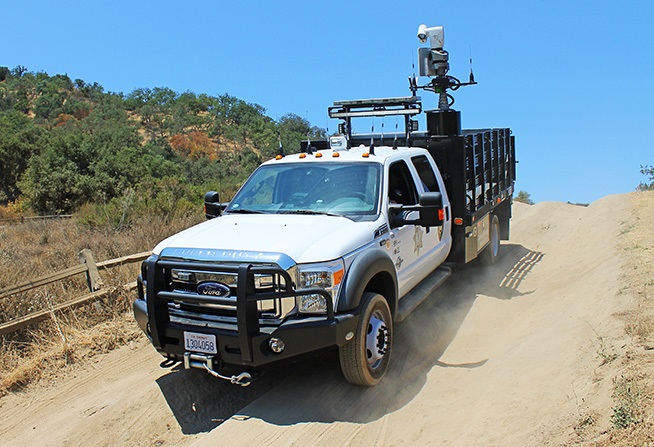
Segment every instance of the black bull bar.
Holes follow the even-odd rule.
[[[243,362],[253,362],[253,352],[252,339],[259,334],[260,327],[257,302],[262,301],[317,294],[325,298],[327,309],[327,321],[334,321],[334,309],[331,295],[322,288],[295,289],[290,274],[279,266],[255,265],[245,263],[237,265],[214,264],[197,262],[182,262],[170,260],[159,260],[155,259],[146,259],[147,269],[146,289],[147,293],[147,307],[152,343],[157,349],[163,349],[166,341],[164,335],[165,327],[170,321],[168,302],[174,300],[199,304],[233,305],[233,301],[226,298],[207,295],[193,295],[167,291],[165,273],[165,269],[178,268],[191,269],[199,271],[228,273],[237,274],[237,293],[236,306],[238,341]],[[258,291],[255,285],[255,275],[280,275],[285,281],[281,291]]]

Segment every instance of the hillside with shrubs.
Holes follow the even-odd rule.
[[[323,137],[324,130],[310,125],[308,121],[292,113],[275,120],[268,116],[264,108],[229,95],[212,96],[190,92],[179,93],[164,87],[136,89],[128,94],[108,92],[100,85],[79,79],[72,80],[65,74],[50,75],[44,72],[32,72],[20,66],[13,69],[0,66],[0,201],[4,214],[62,214],[81,211],[92,225],[99,219],[114,219],[113,225],[124,225],[134,214],[153,211],[161,215],[172,215],[199,206],[204,192],[210,189],[218,190],[227,199],[260,162],[275,155],[281,141],[287,153],[298,151],[300,139]]]

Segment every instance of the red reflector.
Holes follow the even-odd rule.
[[[463,219],[459,217],[458,218],[454,218],[454,224],[457,225],[463,225]]]
[[[438,212],[438,219],[442,221],[445,220],[445,213],[444,209],[439,209]]]

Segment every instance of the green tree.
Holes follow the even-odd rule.
[[[277,127],[278,132],[281,137],[282,143],[286,153],[294,153],[299,152],[300,146],[300,141],[305,140],[308,138],[315,139],[325,138],[326,134],[325,130],[311,125],[309,121],[293,113],[285,114],[278,122]]]
[[[19,185],[29,205],[36,211],[50,213],[71,212],[84,202],[81,196],[80,186],[90,181],[83,176],[88,175],[88,169],[95,155],[87,149],[92,148],[88,143],[88,136],[80,132],[64,128],[58,128],[45,135],[39,142],[43,152],[30,158],[27,169],[20,181]]]
[[[45,120],[55,118],[61,113],[62,107],[65,99],[65,95],[56,92],[52,93],[41,94],[35,102],[34,105],[34,112],[36,117],[41,118]]]
[[[21,192],[18,183],[19,178],[27,168],[28,161],[37,151],[37,142],[42,132],[39,128],[33,125],[30,119],[23,114],[15,111],[0,112],[0,203],[7,203],[7,201],[15,201],[19,197]]]
[[[14,109],[20,112],[27,114],[30,110],[31,104],[36,95],[35,91],[37,82],[34,74],[27,72],[20,72],[20,76],[17,76],[16,71],[12,71],[13,82],[12,83],[12,87],[16,101],[14,105]]]
[[[520,190],[514,198],[515,201],[523,203],[530,205],[533,205],[534,203],[531,199],[530,194],[524,190]]]
[[[6,85],[0,85],[0,111],[8,111],[13,110],[15,105],[16,101],[14,94]]]
[[[229,196],[263,160],[275,154],[280,136],[288,153],[297,152],[302,139],[324,137],[324,130],[312,126],[298,115],[288,114],[277,122],[270,118],[263,107],[226,94],[217,97],[189,92],[179,94],[168,88],[137,89],[128,95],[105,93],[101,85],[59,75],[50,76],[44,72],[31,72],[19,65],[13,70],[0,66],[0,166],[1,172],[0,201],[14,200],[22,196],[37,212],[70,212],[91,201],[120,208],[134,196],[150,192],[167,207],[171,204],[170,196],[180,192],[177,185],[184,185],[183,195],[195,194],[207,185],[225,192]],[[188,140],[196,144],[195,151],[173,151],[173,143]]]
[[[2,66],[0,66],[0,82],[1,82],[5,81],[8,76],[11,76],[11,72],[8,67]]]
[[[641,191],[648,190],[654,190],[654,166],[641,165],[640,173],[647,176],[649,180],[649,183],[645,183],[641,182],[636,189]]]
[[[26,67],[19,65],[18,66],[14,68],[11,72],[11,75],[14,77],[19,78],[23,76],[23,74],[27,73],[28,71]]]

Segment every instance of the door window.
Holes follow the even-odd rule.
[[[439,190],[438,183],[433,169],[426,156],[422,155],[420,156],[416,156],[411,159],[413,164],[417,171],[426,192],[438,192]]]
[[[388,194],[390,202],[392,203],[404,205],[413,205],[417,204],[417,191],[409,169],[406,163],[402,159],[392,164],[389,169],[389,185]]]

